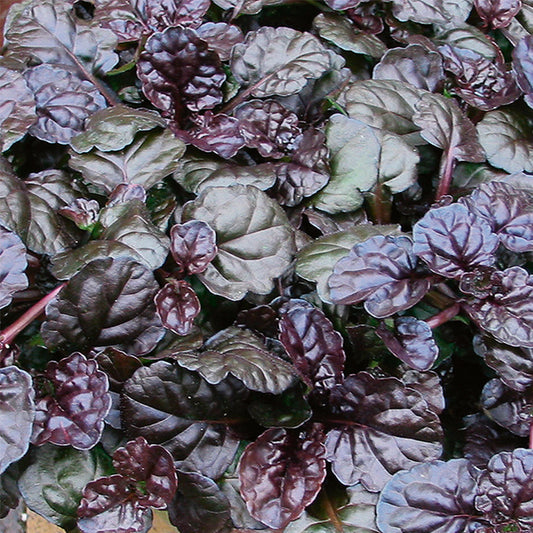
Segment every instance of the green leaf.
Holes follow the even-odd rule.
[[[318,294],[321,300],[327,303],[331,303],[327,281],[332,272],[334,267],[338,260],[347,255],[354,245],[362,242],[376,235],[401,235],[400,227],[396,225],[373,226],[369,224],[356,226],[348,230],[338,232],[320,237],[303,248],[297,255],[295,268],[298,275],[307,280],[316,282]]]
[[[268,294],[274,287],[274,279],[282,274],[289,267],[295,250],[294,233],[285,213],[280,206],[263,192],[252,186],[235,185],[228,187],[210,187],[205,189],[196,200],[186,203],[183,209],[182,222],[198,219],[206,222],[215,230],[217,237],[218,254],[203,273],[197,276],[211,292],[232,300],[240,300],[250,291],[259,294]]]

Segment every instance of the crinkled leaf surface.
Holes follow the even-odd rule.
[[[202,220],[215,230],[217,238],[218,254],[208,266],[206,270],[198,276],[210,291],[232,300],[242,299],[248,291],[261,294],[267,294],[272,290],[274,278],[280,276],[290,264],[294,250],[294,238],[292,229],[284,212],[278,204],[257,188],[250,186],[235,185],[226,188],[218,187],[207,188],[193,201],[187,203],[183,208],[182,221]]]
[[[96,112],[87,120],[84,132],[71,139],[70,146],[78,153],[85,153],[95,148],[104,152],[121,150],[133,142],[136,134],[141,131],[148,131],[158,127],[165,127],[165,121],[155,112],[147,110],[135,109],[119,105]]]
[[[13,294],[20,290],[25,289],[28,285],[28,279],[25,272],[27,266],[26,249],[18,235],[5,229],[0,226],[0,308],[6,307],[11,302]]]
[[[194,27],[199,25],[210,4],[208,0],[166,0],[162,1],[148,0],[132,0],[132,3],[136,10],[152,29],[162,30],[170,26],[190,26]]]
[[[531,123],[529,117],[525,114],[519,114],[512,110],[489,111],[477,125],[480,144],[486,152],[486,156],[491,165],[511,173],[516,172],[533,172],[533,142],[530,135],[531,129]]]
[[[217,484],[209,478],[194,472],[178,472],[178,489],[173,500],[168,506],[170,522],[178,528],[181,533],[196,533],[200,531],[207,531],[211,533],[229,533],[233,528],[230,513],[230,506],[228,500]]]
[[[93,16],[93,21],[97,23],[102,27],[113,31],[119,42],[135,41],[140,39],[144,31],[148,31],[148,28],[143,27],[143,22],[139,16],[134,11],[131,0],[95,0],[94,3],[95,8]]]
[[[226,78],[221,68],[220,59],[215,52],[208,50],[207,43],[199,38],[193,29],[181,27],[169,27],[165,31],[154,33],[148,40],[137,64],[137,71],[142,84],[143,92],[149,100],[167,116],[180,123],[186,110],[195,111],[210,109],[223,101],[221,87]]]
[[[128,258],[107,258],[92,261],[82,268],[68,283],[62,290],[57,298],[48,304],[46,311],[46,318],[41,331],[46,343],[64,348],[72,346],[82,349],[97,347],[114,346],[131,354],[143,354],[149,352],[161,338],[164,331],[157,315],[153,299],[158,287],[151,271],[144,266]]]
[[[195,370],[207,381],[212,384],[220,383],[229,373],[243,382],[248,389],[266,393],[279,394],[286,389],[294,382],[295,372],[290,364],[270,352],[259,338],[249,331],[235,327],[231,327],[221,331],[206,341],[201,352],[189,352],[177,353],[175,357],[180,365],[190,370]]]
[[[263,27],[255,31],[249,32],[244,42],[236,45],[233,49],[231,59],[231,69],[235,77],[241,84],[254,87],[251,92],[254,97],[262,98],[274,95],[284,96],[298,93],[305,85],[308,79],[317,79],[332,67],[332,54],[313,35],[286,27]]]
[[[213,2],[224,10],[233,9],[236,17],[239,13],[246,14],[255,14],[259,13],[263,7],[280,4],[282,0],[217,0]]]
[[[381,60],[374,68],[372,78],[378,80],[395,80],[413,85],[417,88],[432,91],[438,90],[444,81],[444,72],[440,55],[437,52],[431,51],[419,44],[411,44],[404,48],[393,48],[386,51]]]
[[[197,274],[203,272],[216,255],[218,251],[216,244],[216,236],[215,232],[206,222],[199,220],[192,220],[183,224],[177,224],[173,226],[170,231],[171,241],[170,250],[180,274]]]
[[[435,413],[439,414],[445,409],[446,403],[443,388],[440,377],[436,372],[430,371],[421,371],[409,369],[401,374],[401,380],[404,384],[420,393]]]
[[[140,185],[148,189],[173,172],[179,166],[179,161],[185,150],[185,146],[183,142],[175,137],[169,129],[152,131],[136,137],[132,143],[121,150],[106,152],[94,149],[89,152],[80,154],[71,151],[69,164],[72,168],[81,172],[85,180],[108,192],[112,191],[123,182]]]
[[[362,192],[367,191],[373,187],[377,180],[379,160],[381,148],[379,140],[372,128],[363,122],[336,113],[330,119],[326,128],[327,147],[330,153],[330,160],[331,176],[328,184],[313,198],[312,202],[315,207],[332,214],[348,211],[354,211],[363,204],[363,197]]]
[[[178,467],[193,470],[215,479],[221,476],[233,459],[240,441],[231,431],[229,425],[244,410],[241,401],[246,392],[237,380],[228,379],[216,385],[210,385],[196,373],[183,369],[176,365],[160,360],[149,367],[141,368],[125,383],[121,403],[123,419],[128,434],[135,436],[143,436],[150,442],[163,445],[173,455]]]
[[[206,22],[196,29],[200,38],[208,43],[208,48],[216,52],[222,61],[228,61],[231,55],[231,51],[234,45],[243,42],[244,38],[242,30],[237,26],[223,22],[213,23],[215,22]]]
[[[0,369],[0,473],[5,471],[10,464],[20,459],[27,451],[29,445],[35,412],[34,393],[31,376],[26,372],[14,366],[8,366]]]
[[[439,533],[462,533],[473,530],[482,524],[474,506],[477,485],[481,472],[465,459],[455,459],[446,462],[436,461],[415,466],[408,471],[395,474],[382,491],[377,507],[377,522],[380,530],[392,533],[410,533],[425,531]]]
[[[332,463],[333,474],[346,486],[361,482],[365,488],[373,492],[379,492],[390,479],[392,475],[400,470],[407,470],[418,463],[430,461],[439,457],[442,450],[441,444],[442,430],[438,416],[429,407],[421,395],[395,378],[375,378],[364,371],[354,375],[348,376],[342,385],[336,386],[331,392],[331,417],[338,426],[329,431],[326,438],[327,460]]]
[[[416,276],[416,260],[411,240],[404,236],[386,236],[378,235],[354,246],[348,255],[337,262],[328,281],[331,299],[335,303],[349,305],[365,301],[365,310],[377,318],[383,318],[411,307],[421,300],[431,286],[429,280],[423,276]]]
[[[440,41],[453,47],[463,49],[470,50],[477,53],[490,60],[494,60],[498,54],[495,46],[482,30],[474,26],[467,24],[459,24],[454,27],[447,27],[443,32],[439,34]]]
[[[522,3],[521,0],[474,0],[474,4],[477,12],[486,27],[490,25],[494,29],[499,28],[506,28],[510,23],[512,18],[519,12],[522,7]]]
[[[479,480],[478,491],[475,501],[476,508],[488,516],[493,524],[506,524],[508,530],[526,530],[533,527],[533,450],[520,448],[509,452],[502,452],[493,457],[489,462],[487,470],[483,472]]]
[[[73,11],[68,3],[47,0],[43,2],[27,2],[15,13],[6,35],[8,46],[7,55],[24,59],[29,57],[39,62],[76,68],[82,77],[86,77],[87,73],[105,74],[117,63],[118,57],[115,52],[116,38],[112,31],[82,21],[74,16]]]
[[[317,282],[317,292],[322,301],[332,304],[327,281],[333,270],[335,264],[349,253],[352,247],[372,237],[379,235],[392,235],[400,233],[400,226],[392,225],[367,225],[356,226],[346,230],[336,232],[320,237],[307,245],[298,252],[296,260],[296,273],[307,280]]]
[[[77,518],[77,509],[81,499],[83,489],[88,482],[105,474],[110,465],[105,461],[104,456],[100,451],[78,451],[71,447],[57,447],[46,443],[46,445],[32,449],[29,466],[24,470],[18,482],[19,488],[26,504],[30,509],[44,517],[50,522],[68,530],[75,527]]]
[[[321,13],[313,20],[313,24],[322,38],[333,43],[342,49],[358,54],[362,54],[379,59],[385,53],[387,49],[383,42],[374,35],[357,30],[348,18],[340,15],[327,13]]]
[[[106,374],[98,369],[96,361],[87,359],[83,354],[73,353],[69,357],[49,362],[44,376],[52,383],[54,394],[39,397],[36,403],[36,411],[32,437],[32,444],[41,445],[47,442],[61,446],[70,446],[79,450],[87,450],[94,447],[100,440],[104,427],[104,420],[111,406],[111,398],[108,393],[109,383]]]
[[[332,324],[322,311],[302,301],[294,300],[288,306],[282,314],[279,323],[280,332],[279,337],[285,349],[290,356],[296,368],[305,381],[319,390],[326,390],[342,381],[344,368],[345,356],[342,337],[334,328]]]
[[[240,491],[251,515],[274,529],[283,529],[293,520],[299,517],[307,505],[316,498],[326,474],[325,448],[323,442],[323,432],[318,428],[312,427],[304,431],[280,429],[269,429],[248,445],[240,459],[239,467]]]
[[[526,103],[531,107],[533,103],[533,39],[530,35],[526,35],[515,47],[513,51],[513,68],[515,72],[518,85],[524,91]]]
[[[2,128],[2,140],[0,144],[0,151],[5,151],[15,142],[22,138],[35,121],[36,117],[35,110],[35,100],[33,94],[28,87],[24,78],[20,72],[1,66],[0,67],[0,125]]]
[[[386,0],[393,2],[393,15],[401,21],[412,21],[424,24],[451,25],[458,24],[466,20],[472,8],[473,0]]]
[[[431,210],[413,226],[414,253],[424,261],[433,272],[449,278],[458,278],[464,273],[479,267],[485,267],[492,266],[495,261],[495,252],[499,242],[497,236],[492,232],[489,224],[484,220],[477,217],[460,204],[453,204]]]
[[[533,347],[533,277],[527,271],[520,267],[511,267],[502,272],[496,272],[491,275],[494,287],[490,296],[485,299],[474,299],[467,302],[465,308],[469,315],[480,328],[490,333],[499,341],[512,346]]]
[[[183,280],[172,280],[161,288],[155,296],[155,301],[158,314],[164,327],[172,331],[178,335],[185,336],[191,332],[194,324],[194,320],[199,313],[201,308],[200,302],[193,289],[187,281]]]
[[[375,332],[384,342],[388,349],[401,360],[414,369],[424,371],[430,369],[434,363],[438,355],[438,347],[433,338],[430,326],[424,321],[408,316],[398,317],[395,321],[395,331],[388,330],[382,322]]]

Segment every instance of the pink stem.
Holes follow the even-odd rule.
[[[448,194],[452,182],[453,172],[455,165],[455,158],[451,149],[448,149],[443,155],[445,158],[444,163],[444,167],[441,175],[437,192],[435,200],[439,201],[443,196]]]
[[[457,315],[460,311],[461,307],[460,303],[456,303],[451,306],[447,308],[435,315],[426,320],[426,323],[433,329],[443,324],[451,319]]]
[[[5,348],[9,348],[10,345],[19,333],[26,328],[29,324],[43,313],[46,306],[49,302],[55,298],[60,291],[66,284],[66,282],[64,282],[32,306],[14,322],[0,333],[0,351]]]

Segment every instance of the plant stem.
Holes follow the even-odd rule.
[[[529,449],[532,449],[533,451],[533,420],[530,424],[529,444]]]
[[[443,169],[441,173],[439,184],[435,200],[439,201],[443,196],[448,194],[452,182],[453,172],[455,165],[455,158],[453,152],[450,148],[443,153]]]
[[[9,348],[10,345],[19,333],[26,328],[29,324],[43,313],[46,306],[50,301],[54,299],[67,282],[64,282],[32,306],[14,322],[0,333],[0,352],[5,348]]]
[[[430,318],[426,320],[426,323],[433,329],[443,324],[451,319],[457,315],[460,311],[461,307],[460,303],[456,303],[451,306],[447,308]]]

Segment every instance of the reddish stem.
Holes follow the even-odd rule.
[[[441,174],[438,188],[436,196],[435,201],[439,201],[443,196],[448,194],[452,182],[453,172],[455,165],[455,158],[453,152],[450,148],[444,152],[443,156],[444,160],[443,170]]]
[[[460,312],[461,308],[460,303],[456,303],[451,306],[447,308],[430,318],[426,320],[426,323],[433,329],[443,324],[456,316]]]
[[[64,282],[32,306],[14,322],[0,333],[0,352],[5,348],[9,348],[9,346],[20,332],[26,328],[29,324],[43,313],[46,306],[49,302],[55,298],[60,291],[66,284],[66,282]]]
[[[530,426],[529,443],[529,449],[532,449],[533,451],[533,422],[531,422]]]

